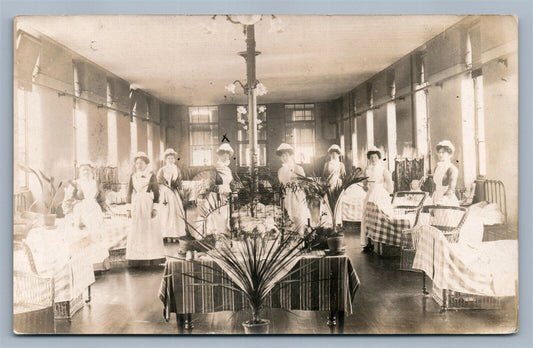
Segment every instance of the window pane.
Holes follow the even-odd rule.
[[[203,166],[212,165],[213,161],[213,155],[214,149],[210,147],[206,147],[196,146],[191,148],[191,165],[194,166]]]
[[[218,125],[210,125],[196,124],[190,126],[190,145],[215,145],[218,140]]]
[[[218,123],[218,107],[189,107],[189,119],[190,123],[196,123],[194,124],[203,123]]]
[[[209,122],[213,123],[217,123],[218,121],[218,108],[216,107],[210,107],[210,120]]]

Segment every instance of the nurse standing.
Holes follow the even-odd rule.
[[[216,150],[217,159],[215,166],[215,172],[216,176],[215,181],[217,192],[215,193],[211,193],[208,199],[211,203],[220,202],[221,206],[215,211],[210,214],[206,222],[206,234],[229,234],[230,230],[229,213],[229,196],[231,192],[231,188],[230,185],[233,180],[233,175],[231,169],[229,168],[230,160],[234,153],[234,151],[228,143],[224,143]]]
[[[181,172],[176,164],[177,154],[171,147],[164,152],[165,165],[159,169],[157,176],[157,180],[160,186],[160,198],[161,204],[159,213],[162,238],[166,239],[174,239],[185,235],[185,226],[183,205],[180,197],[178,191],[181,184]]]
[[[451,162],[451,158],[455,150],[454,145],[448,140],[443,140],[436,145],[438,160],[437,166],[434,172],[433,180],[435,185],[435,189],[432,197],[434,205],[438,205],[459,206],[459,202],[455,194],[458,175],[458,169]]]
[[[381,163],[381,152],[375,147],[371,147],[367,153],[367,157],[369,164],[365,171],[365,175],[367,178],[367,185],[368,191],[364,203],[363,219],[361,225],[361,231],[360,242],[366,252],[373,249],[371,241],[367,238],[366,231],[366,217],[367,203],[371,202],[377,205],[381,211],[390,216],[394,215],[390,195],[393,190],[392,176],[385,166]]]
[[[134,158],[135,171],[131,176],[129,181],[127,201],[131,204],[131,214],[132,220],[131,229],[127,237],[126,260],[159,260],[164,258],[164,247],[163,242],[156,217],[157,215],[156,205],[159,201],[159,187],[155,176],[148,168],[149,160],[147,156],[144,152],[138,152]]]
[[[328,150],[329,160],[325,163],[323,171],[323,177],[328,181],[330,189],[342,185],[342,177],[346,175],[345,165],[340,160],[341,153],[341,149],[338,145],[334,144]]]
[[[310,219],[310,213],[308,208],[304,191],[287,187],[290,184],[295,182],[299,175],[305,177],[305,173],[302,167],[296,164],[294,160],[294,149],[290,144],[283,143],[276,149],[276,154],[281,157],[282,166],[278,171],[278,178],[281,184],[286,187],[285,190],[284,206],[289,218],[299,229],[300,233],[304,231],[308,220]]]

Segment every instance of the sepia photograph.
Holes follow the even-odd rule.
[[[513,15],[114,15],[18,16],[13,19],[13,333],[19,335],[265,335],[513,334],[519,331],[518,210],[519,125],[518,18]]]

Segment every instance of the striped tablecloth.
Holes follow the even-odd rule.
[[[291,310],[331,311],[344,312],[348,315],[353,312],[352,305],[357,290],[359,286],[359,279],[348,257],[343,255],[340,256],[304,256],[296,264],[293,269],[302,269],[289,275],[281,280],[272,291],[266,302],[267,307]],[[164,316],[168,321],[171,313],[183,314],[216,312],[221,311],[239,311],[249,307],[246,299],[242,293],[230,290],[226,287],[234,286],[230,279],[213,260],[188,261],[173,259],[168,259],[166,264],[159,292],[159,297],[164,305]]]
[[[401,246],[402,231],[410,228],[411,224],[414,220],[415,214],[410,214],[400,217],[396,216],[390,217],[383,212],[377,205],[371,202],[368,202],[365,214],[366,230],[367,236],[375,242],[382,243],[399,247]]]
[[[439,230],[431,226],[423,225],[410,231],[418,233],[418,240],[417,249],[412,268],[423,270],[433,281],[434,285],[441,289],[446,289],[470,294],[501,297],[508,296],[514,296],[516,292],[515,284],[518,279],[518,240],[505,240],[489,242],[465,243],[450,243]]]

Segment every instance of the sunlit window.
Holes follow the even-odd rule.
[[[191,166],[205,166],[214,164],[215,152],[220,143],[218,133],[218,108],[211,106],[206,106],[202,107],[189,107],[189,133],[191,157]]]
[[[286,143],[291,144],[295,149],[295,159],[296,163],[302,163],[306,164],[311,163],[315,154],[315,109],[314,104],[289,104],[285,106],[286,131],[285,138]]]

